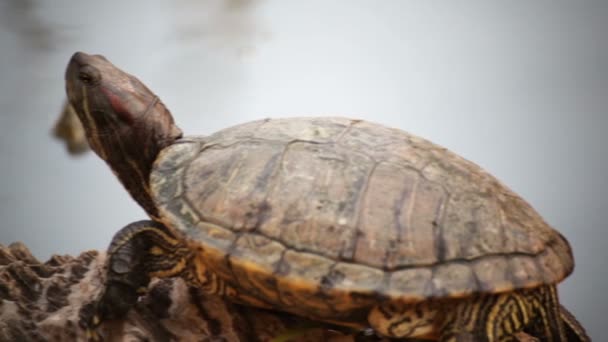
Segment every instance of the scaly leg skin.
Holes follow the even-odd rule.
[[[395,338],[414,337],[437,338],[442,342],[501,342],[518,341],[516,334],[523,332],[525,328],[533,327],[532,335],[540,338],[544,341],[559,342],[567,341],[554,287],[547,286],[533,289],[513,291],[501,294],[476,295],[469,298],[438,301],[430,300],[412,304],[392,302],[383,303],[371,311],[368,320],[373,329],[382,335]],[[573,330],[575,335],[582,328]]]
[[[560,316],[564,326],[566,333],[567,340],[570,342],[591,342],[591,338],[587,334],[585,330],[572,313],[569,312],[564,306],[560,305]]]
[[[521,331],[530,322],[531,312],[531,305],[527,302],[527,298],[520,292],[510,292],[505,294],[493,295],[477,295],[469,298],[437,301],[429,300],[413,304],[388,302],[378,306],[371,311],[368,320],[373,329],[382,335],[397,338],[412,337],[437,339],[442,342],[502,342],[519,341],[514,335]]]
[[[516,292],[499,295],[482,295],[458,302],[446,313],[441,324],[439,341],[444,342],[505,342],[518,341],[513,335],[522,329],[529,322],[529,308],[523,296]]]
[[[530,304],[533,318],[527,330],[541,341],[545,342],[560,341],[567,341],[565,332],[560,313],[560,307],[555,286],[544,286],[533,290],[522,291]]]
[[[559,304],[556,286],[546,286],[539,288],[536,292],[528,291],[528,301],[532,304],[535,318],[530,326],[526,331],[533,335],[538,337],[540,341],[547,342],[558,341],[581,342],[590,342],[591,340],[580,323],[576,319],[567,309]]]
[[[436,329],[435,324],[440,313],[450,308],[444,306],[441,302],[433,300],[428,300],[416,303],[406,303],[395,301],[390,301],[382,303],[371,310],[368,316],[368,320],[370,327],[380,335],[393,338],[414,337],[436,339]]]
[[[118,319],[123,318],[136,302],[139,296],[144,293],[152,277],[165,278],[185,275],[188,271],[188,265],[192,254],[177,236],[166,227],[158,222],[145,220],[129,224],[118,232],[113,238],[107,253],[106,276],[104,288],[98,300],[90,304],[82,315],[84,325],[90,340],[97,341],[101,339],[96,331],[98,326],[105,320]]]
[[[440,342],[463,342],[467,341],[488,342],[516,341],[515,334],[530,326],[535,321],[534,328],[531,334],[542,341],[555,342],[568,342],[560,315],[560,311],[554,286],[544,286],[535,289],[515,291],[498,295],[481,296],[458,304],[445,318],[441,332]]]

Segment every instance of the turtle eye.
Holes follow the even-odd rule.
[[[79,78],[83,83],[88,84],[92,83],[92,77],[88,74],[84,72],[82,72],[79,74]]]
[[[100,77],[98,70],[88,65],[84,65],[86,66],[81,67],[79,71],[78,78],[81,82],[87,85],[94,85],[98,83],[99,83]]]

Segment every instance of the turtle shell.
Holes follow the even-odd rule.
[[[456,298],[478,293],[495,293],[556,283],[566,277],[573,269],[573,258],[567,241],[546,223],[530,205],[478,166],[433,143],[402,131],[364,121],[341,118],[288,118],[256,121],[228,128],[207,137],[186,138],[162,151],[151,175],[151,189],[164,223],[185,233],[205,265],[239,291],[246,292],[271,305],[313,308],[320,312],[349,309],[369,305],[381,298],[417,302],[432,298]]]

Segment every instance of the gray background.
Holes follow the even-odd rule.
[[[61,145],[48,133],[58,114],[64,97],[63,72],[70,55],[77,50],[104,54],[117,65],[138,76],[164,100],[186,133],[205,134],[239,122],[271,116],[308,115],[343,115],[376,121],[421,135],[447,147],[486,168],[529,201],[553,225],[563,232],[572,244],[577,264],[574,274],[560,286],[562,301],[573,310],[597,341],[602,339],[608,304],[606,268],[608,232],[606,130],[608,126],[608,1],[498,1],[308,1],[66,1],[1,0],[0,4],[0,242],[24,241],[39,257],[105,247],[114,232],[129,222],[145,217],[100,159],[91,154],[80,158],[69,158]]]

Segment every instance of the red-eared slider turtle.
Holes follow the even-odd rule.
[[[97,305],[98,314],[89,323],[92,327],[105,319],[123,315],[137,299],[137,290],[146,286],[152,277],[181,276],[195,287],[253,306],[285,311],[314,319],[357,328],[371,327],[381,335],[393,337],[427,337],[447,341],[511,341],[515,332],[525,330],[548,341],[586,340],[582,327],[563,310],[561,314],[555,285],[573,271],[573,258],[567,241],[535,212],[531,206],[478,166],[426,140],[404,132],[365,121],[340,118],[297,118],[260,120],[235,126],[205,137],[183,138],[171,115],[158,98],[136,78],[116,68],[103,57],[77,53],[71,59],[66,74],[68,99],[84,125],[91,148],[108,163],[125,187],[153,220],[131,223],[116,234],[110,246],[106,288]]]

